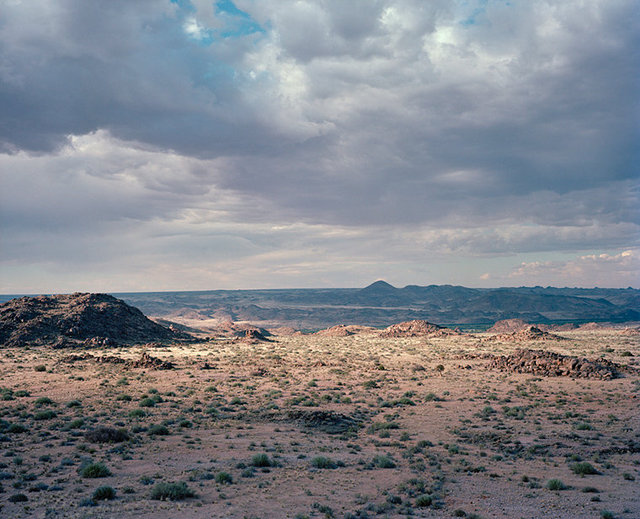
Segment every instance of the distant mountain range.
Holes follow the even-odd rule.
[[[195,291],[189,292],[123,293],[113,294],[139,308],[147,315],[169,319],[173,316],[190,316],[194,318],[253,322],[266,326],[291,326],[298,329],[317,329],[340,324],[356,324],[380,327],[412,319],[423,319],[434,323],[450,325],[489,325],[501,319],[519,318],[531,323],[556,324],[570,322],[620,322],[640,321],[640,289],[525,287],[480,289],[449,285],[409,286],[397,288],[384,281],[377,281],[367,287],[359,289],[296,289]]]

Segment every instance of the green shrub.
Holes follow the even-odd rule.
[[[317,456],[319,457],[314,457],[311,461],[311,465],[316,468],[321,469],[334,469],[338,467],[338,464],[333,460],[327,457],[321,456]]]
[[[24,502],[28,501],[28,500],[27,496],[21,493],[17,493],[19,494],[14,494],[8,498],[8,501],[13,503]]]
[[[227,472],[222,472],[218,473],[215,477],[215,481],[220,484],[231,484],[233,483],[233,479],[231,475]]]
[[[46,370],[46,366],[44,365],[37,365],[34,367],[34,371],[39,372],[45,372]]]
[[[9,433],[22,433],[27,431],[27,429],[24,425],[17,423],[13,423],[8,426],[7,431]]]
[[[187,484],[183,482],[177,483],[159,483],[155,485],[151,492],[151,499],[158,500],[164,500],[174,501],[183,500],[195,496],[194,492],[188,488]]]
[[[111,472],[103,462],[89,464],[82,468],[81,473],[82,477],[87,478],[99,478],[111,476]]]
[[[51,410],[44,410],[46,411],[41,411],[35,414],[34,416],[34,420],[38,420],[39,421],[43,420],[47,420],[55,418],[57,416],[55,411]]]
[[[55,403],[50,398],[46,397],[39,397],[33,404],[37,407],[41,407],[47,405],[52,405]]]
[[[128,432],[124,429],[118,429],[106,426],[102,426],[85,433],[85,437],[89,442],[98,443],[117,443],[126,441],[130,438]]]
[[[114,499],[116,495],[116,491],[110,486],[101,486],[96,489],[92,495],[92,499],[96,501],[105,500],[109,500]]]
[[[165,425],[156,424],[151,426],[148,430],[148,434],[151,436],[166,436],[170,434],[169,430]]]
[[[385,469],[395,468],[396,466],[395,462],[388,456],[384,455],[377,455],[373,457],[372,463],[375,467]]]
[[[583,476],[588,475],[600,474],[590,463],[586,462],[576,463],[571,465],[571,469],[575,474]]]
[[[419,496],[416,500],[415,504],[416,506],[421,508],[430,506],[432,504],[433,500],[431,496],[426,494],[424,494]]]
[[[557,479],[552,479],[547,482],[546,487],[547,489],[555,491],[559,491],[564,490],[568,488],[561,480]]]
[[[142,418],[146,416],[148,414],[142,409],[137,409],[132,410],[127,415],[131,418]]]
[[[252,458],[251,465],[255,467],[269,467],[273,466],[273,463],[265,452],[260,454],[255,454]]]

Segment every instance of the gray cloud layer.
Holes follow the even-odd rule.
[[[639,18],[634,1],[451,2],[410,0],[336,1],[238,0],[235,4],[245,15],[223,9],[229,2],[194,1],[189,5],[153,0],[88,3],[78,0],[31,2],[4,0],[0,20],[0,138],[1,204],[4,258],[12,267],[30,261],[52,264],[71,250],[84,266],[107,262],[125,247],[139,264],[158,262],[204,269],[203,265],[231,258],[262,273],[288,262],[307,265],[298,278],[282,276],[280,284],[344,283],[349,267],[332,277],[331,266],[300,259],[301,249],[332,257],[334,264],[371,264],[371,276],[401,275],[420,263],[434,262],[428,277],[448,281],[433,271],[447,253],[472,256],[607,251],[613,256],[638,245],[638,164]],[[612,283],[626,283],[628,267],[618,281],[612,273]],[[376,275],[375,263],[386,267]],[[27,276],[20,268],[11,275]],[[343,252],[334,258],[332,246]]]

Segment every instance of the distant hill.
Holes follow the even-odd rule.
[[[627,322],[640,320],[640,289],[593,289],[542,287],[507,287],[492,289],[480,289],[449,285],[409,286],[397,288],[385,281],[379,280],[363,288],[321,289],[229,290],[194,292],[134,293],[117,294],[124,300],[140,308],[145,314],[153,316],[166,316],[179,311],[194,311],[214,318],[221,315],[235,321],[248,321],[264,326],[291,326],[297,329],[320,329],[342,324],[353,324],[382,327],[405,321],[420,320],[449,325],[490,325],[500,320],[517,318],[533,324],[552,324],[594,322]]]
[[[481,289],[450,285],[406,286],[399,289],[381,279],[363,288],[318,289],[228,290],[113,294],[147,315],[171,320],[172,316],[196,315],[200,319],[247,321],[265,328],[283,326],[306,330],[318,330],[341,324],[352,324],[381,327],[412,320],[424,320],[437,324],[487,327],[498,321],[506,319],[519,319],[534,324],[554,324],[596,322],[609,322],[618,323],[640,321],[640,290],[633,289],[530,287],[507,287],[491,289]]]

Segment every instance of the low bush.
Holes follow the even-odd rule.
[[[154,486],[151,492],[151,499],[158,500],[163,500],[175,501],[187,499],[195,496],[195,494],[192,490],[188,488],[187,484],[183,482],[177,483],[159,483]]]
[[[99,478],[111,476],[111,472],[104,463],[98,462],[100,463],[93,463],[85,466],[81,469],[81,473],[82,477],[87,478]]]
[[[101,486],[96,489],[92,495],[92,499],[96,501],[105,500],[110,500],[114,499],[116,495],[116,491],[110,486]]]
[[[583,476],[586,475],[594,475],[599,473],[590,463],[586,462],[576,463],[571,465],[571,469],[575,474]]]
[[[547,489],[555,491],[559,491],[564,490],[568,488],[560,479],[552,479],[547,482],[546,487]]]
[[[117,443],[127,441],[130,437],[128,433],[125,429],[118,429],[110,427],[102,426],[87,432],[85,435],[86,440],[95,443]]]
[[[273,466],[273,463],[265,452],[260,454],[256,454],[252,457],[251,464],[254,467],[269,467]]]

